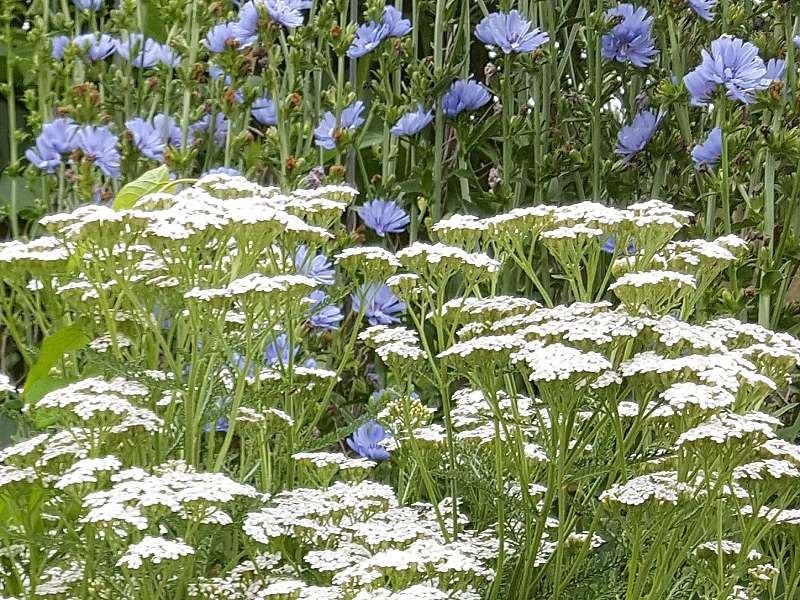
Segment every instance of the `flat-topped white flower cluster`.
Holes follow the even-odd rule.
[[[178,191],[147,194],[129,208],[85,207],[41,220],[52,236],[0,245],[8,304],[27,325],[8,329],[32,376],[0,375],[0,396],[21,400],[33,434],[0,452],[0,499],[16,517],[7,519],[0,580],[16,569],[34,595],[214,598],[296,600],[498,599],[513,584],[563,598],[580,574],[610,568],[643,597],[668,597],[675,582],[660,573],[690,573],[710,598],[798,583],[791,570],[800,500],[800,446],[780,435],[787,424],[775,415],[800,360],[800,343],[792,336],[712,312],[719,274],[740,259],[748,244],[732,236],[711,240],[679,240],[692,215],[655,200],[617,209],[594,203],[523,208],[486,218],[455,214],[431,227],[431,241],[384,239],[381,245],[352,245],[361,232],[346,232],[342,222],[356,191],[338,186],[287,193],[230,176],[212,175]]]

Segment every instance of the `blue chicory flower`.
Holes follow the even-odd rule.
[[[691,96],[691,104],[696,105],[706,105],[711,94],[721,85],[726,89],[728,98],[751,104],[755,93],[768,87],[764,82],[766,67],[763,60],[758,56],[758,48],[752,44],[739,39],[724,35],[711,43],[711,53],[703,49],[701,64],[684,77],[684,82]]]
[[[716,7],[718,0],[687,0],[689,7],[701,18],[707,21],[713,20],[714,16],[713,9]]]
[[[499,47],[504,54],[518,53],[528,53],[533,51],[543,44],[549,41],[549,35],[535,27],[516,10],[511,10],[508,14],[500,12],[492,13],[483,18],[477,26],[475,32],[478,39],[487,45]]]
[[[36,149],[30,148],[25,153],[27,159],[36,167],[49,173],[55,172],[61,164],[62,155],[71,152],[77,147],[75,138],[79,128],[72,119],[64,118],[58,118],[44,125],[40,134],[36,140]]]
[[[390,134],[400,137],[413,135],[419,132],[432,122],[434,117],[432,111],[426,111],[422,105],[418,103],[416,111],[409,112],[402,116],[390,130]]]
[[[311,0],[252,0],[241,5],[238,19],[234,24],[234,31],[236,38],[240,43],[240,47],[248,47],[254,44],[257,38],[261,16],[259,7],[263,8],[269,18],[287,28],[294,28],[303,24],[302,10],[310,9],[312,5]]]
[[[295,251],[294,262],[297,273],[308,277],[323,285],[332,285],[335,281],[335,271],[333,265],[327,257],[321,254],[310,256],[308,247],[305,245],[299,245]]]
[[[219,53],[223,52],[234,44],[238,47],[245,47],[241,40],[237,35],[237,32],[233,23],[221,23],[211,28],[207,34],[203,43],[208,50],[215,53]]]
[[[387,36],[387,30],[384,24],[372,21],[366,24],[362,24],[357,28],[355,37],[346,54],[350,58],[360,58],[367,54],[379,46]]]
[[[159,45],[160,50],[158,58],[158,62],[164,65],[172,68],[177,67],[183,58],[173,49],[166,45]]]
[[[645,67],[650,64],[657,53],[654,40],[651,33],[653,18],[644,7],[635,8],[632,4],[624,3],[606,11],[605,15],[606,19],[622,18],[622,21],[617,24],[607,33],[602,36],[601,43],[601,52],[604,59],[608,61],[615,60],[622,63],[630,63],[638,67]]]
[[[380,443],[392,436],[379,424],[375,421],[371,420],[355,430],[351,437],[346,439],[348,446],[355,452],[361,456],[373,460],[387,460],[391,457],[389,453]]]
[[[460,80],[454,81],[447,93],[444,96],[442,100],[444,114],[451,117],[458,115],[463,111],[472,111],[480,108],[490,101],[491,95],[487,89],[482,85],[471,79],[469,80]]]
[[[616,240],[613,236],[609,236],[601,248],[601,252],[602,251],[609,254],[614,254],[616,250]],[[627,248],[627,253],[630,255],[635,252],[635,247],[633,242],[629,242]]]
[[[795,45],[799,50],[800,48],[800,35],[793,37],[793,41]]]
[[[66,118],[58,118],[44,125],[39,138],[43,138],[47,144],[58,152],[64,154],[73,151],[77,146],[74,138],[78,131],[78,127],[72,119]]]
[[[224,417],[220,417],[216,420],[214,429],[216,433],[227,433],[229,426],[228,420]],[[207,423],[204,429],[207,434],[211,431],[211,424]]]
[[[786,62],[782,59],[772,58],[766,64],[766,72],[762,83],[764,83],[768,86],[777,81],[782,81],[784,78],[786,70]]]
[[[271,366],[279,365],[285,368],[289,363],[289,361],[294,359],[299,351],[299,346],[295,345],[291,349],[290,346],[288,336],[283,333],[276,336],[267,346],[265,352],[265,362]]]
[[[227,167],[222,166],[220,167],[213,168],[203,173],[201,176],[216,174],[222,174],[232,176],[240,176],[243,174],[238,169]]]
[[[277,124],[277,115],[275,103],[268,97],[260,97],[255,100],[251,108],[251,114],[260,124],[268,126],[273,126]]]
[[[232,32],[240,47],[250,47],[256,43],[260,19],[260,12],[257,4],[251,1],[244,4],[240,9],[238,20],[232,23]]]
[[[303,24],[303,17],[301,10],[307,9],[311,7],[311,1],[297,0],[264,0],[264,5],[269,16],[275,21],[288,28],[292,28],[297,27]]]
[[[382,21],[387,30],[387,37],[401,37],[406,35],[411,32],[412,28],[410,20],[402,17],[402,13],[395,7],[391,5],[386,5],[382,15]]]
[[[392,293],[389,287],[384,284],[373,284],[361,285],[351,296],[353,310],[358,312],[362,311],[370,325],[386,325],[401,322],[396,315],[404,311],[407,306]]]
[[[62,155],[42,141],[41,136],[37,139],[35,148],[29,148],[24,152],[27,159],[32,165],[41,170],[51,174],[55,172],[61,164]]]
[[[617,145],[614,152],[623,156],[623,162],[628,163],[632,159],[634,155],[643,150],[654,134],[665,114],[662,112],[657,113],[647,110],[638,113],[631,124],[622,127],[618,135]]]
[[[691,153],[695,166],[698,170],[702,168],[712,168],[716,166],[722,154],[722,145],[723,141],[721,128],[717,127],[712,129],[705,141],[695,146]]]
[[[90,10],[96,13],[101,7],[104,0],[72,0],[77,9],[82,10]]]
[[[336,148],[337,143],[339,136],[336,125],[336,117],[332,112],[328,111],[324,114],[319,126],[314,130],[316,144],[323,148],[331,150]],[[356,101],[342,111],[339,129],[345,131],[350,130],[354,130],[361,126],[364,122],[362,114],[365,108],[363,102]]]
[[[323,290],[315,290],[308,296],[313,302],[309,309],[309,321],[312,326],[318,329],[322,329],[331,331],[337,329],[344,318],[342,311],[338,306],[331,304],[327,304],[328,296]]]
[[[390,200],[375,199],[367,202],[357,210],[357,213],[368,227],[377,233],[378,236],[383,237],[388,233],[401,233],[410,222],[409,214],[395,202]]]
[[[65,35],[58,35],[53,38],[51,42],[52,46],[51,54],[52,58],[58,59],[60,60],[64,58],[65,50],[69,46],[70,42],[70,38]]]
[[[153,123],[146,120],[140,117],[136,117],[127,121],[125,124],[133,139],[133,144],[141,153],[145,157],[156,161],[163,162],[164,154],[166,147],[165,138],[160,130],[155,127]]]
[[[153,127],[159,132],[161,139],[176,148],[180,147],[182,143],[182,131],[178,126],[174,117],[161,113],[157,113],[153,118]]]
[[[214,114],[214,127],[213,142],[219,147],[225,146],[229,124],[227,117],[221,113]],[[211,114],[205,114],[203,118],[189,126],[189,132],[190,143],[192,144],[197,140],[202,138],[201,133],[208,132],[211,125],[212,118]]]
[[[227,75],[222,68],[215,64],[210,64],[208,69],[209,75],[212,81],[215,81],[219,78],[224,76],[224,80],[223,82],[225,86],[230,86],[232,83],[232,78],[228,73]]]
[[[402,18],[402,12],[390,5],[385,7],[380,22],[371,21],[358,27],[353,41],[347,52],[347,56],[351,58],[359,58],[367,54],[376,48],[386,39],[390,37],[400,37],[408,34],[411,30],[410,20]]]
[[[106,175],[117,180],[120,176],[120,154],[117,147],[118,139],[107,126],[85,126],[78,131],[76,140],[78,148]]]
[[[243,374],[247,377],[254,377],[255,371],[255,365],[251,362],[247,365],[247,369],[245,372],[246,360],[246,356],[234,350],[231,354],[231,367],[235,368],[239,375]]]
[[[119,42],[111,36],[106,34],[97,35],[93,33],[88,33],[74,37],[72,42],[81,52],[85,53],[87,59],[93,62],[103,60],[111,55],[118,50]]]
[[[117,52],[121,57],[129,62],[133,66],[139,68],[151,68],[162,61],[164,51],[162,45],[150,38],[145,38],[143,34],[139,33],[130,33],[127,39],[118,43]]]

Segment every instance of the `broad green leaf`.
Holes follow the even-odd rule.
[[[0,413],[0,447],[5,447],[11,445],[14,436],[17,430],[16,423],[8,417]]]
[[[157,2],[153,0],[140,0],[140,3],[143,8],[144,16],[144,32],[148,38],[152,38],[159,41],[163,41],[166,37],[167,33],[163,16],[160,12]]]
[[[424,192],[422,182],[418,179],[410,179],[399,183],[398,188],[405,193],[420,193]]]
[[[47,377],[51,369],[66,353],[82,349],[90,343],[91,339],[84,330],[81,322],[76,322],[53,333],[44,340],[36,361],[28,373],[25,383],[23,393],[27,399],[28,394],[37,382]]]
[[[372,127],[360,136],[357,143],[357,148],[360,150],[374,146],[382,145],[381,144],[384,138],[382,125],[379,127]]]
[[[146,172],[138,178],[122,187],[113,202],[112,207],[116,210],[131,209],[139,199],[146,195],[157,191],[169,182],[169,170],[165,164],[159,167]]]
[[[0,177],[0,210],[6,211],[10,211],[11,200],[12,180],[16,179],[16,207],[17,213],[33,209],[36,205],[36,195],[28,186],[28,181],[21,177],[13,178],[5,172]]]

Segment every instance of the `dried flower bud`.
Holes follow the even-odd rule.
[[[206,80],[205,65],[202,63],[195,63],[192,68],[192,79],[196,81],[201,83]]]
[[[332,165],[329,170],[329,174],[332,179],[337,180],[344,180],[346,173],[346,167],[343,165]]]
[[[783,85],[782,81],[773,81],[769,88],[770,97],[771,97],[773,101],[778,102],[781,98],[782,91]]]

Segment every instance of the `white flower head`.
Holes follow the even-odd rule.
[[[138,569],[146,562],[154,564],[158,564],[166,560],[176,560],[195,553],[194,549],[179,538],[175,540],[169,540],[161,537],[145,536],[140,542],[130,545],[116,564],[134,570]]]

